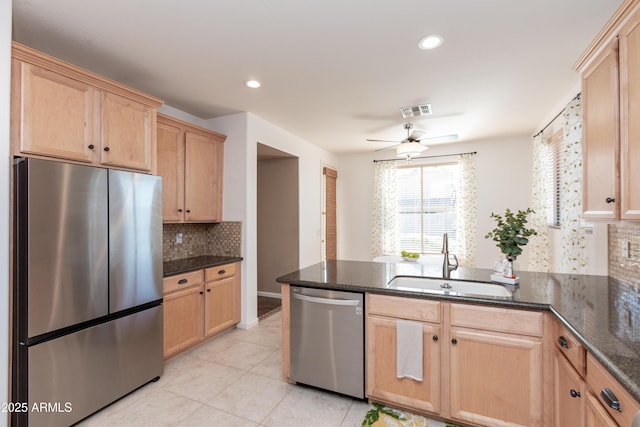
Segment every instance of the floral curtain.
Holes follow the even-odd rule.
[[[372,249],[371,253],[372,257],[399,253],[398,225],[398,215],[396,191],[396,171],[395,162],[385,161],[378,161],[374,163],[374,194],[372,218]]]
[[[548,229],[549,193],[551,190],[547,184],[547,179],[550,169],[554,166],[550,164],[549,146],[542,132],[534,137],[533,146],[532,200],[531,207],[534,211],[529,220],[531,229],[532,227],[538,234],[529,238],[529,270],[534,271],[549,272],[551,267],[550,254],[549,233]]]
[[[587,263],[585,237],[581,228],[582,206],[582,146],[581,142],[582,130],[582,107],[580,99],[576,98],[568,104],[563,113],[563,124],[564,140],[562,152],[561,195],[561,232],[562,240],[561,269],[563,273],[574,273],[578,274],[583,272]]]
[[[458,157],[459,171],[457,188],[458,192],[456,211],[456,230],[458,245],[456,254],[460,266],[471,267],[475,267],[476,240],[477,218],[477,196],[475,163],[472,154],[463,154]]]

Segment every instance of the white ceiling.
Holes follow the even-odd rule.
[[[164,99],[167,104],[205,119],[245,111],[251,112],[299,137],[335,153],[372,151],[390,144],[367,142],[366,138],[401,140],[405,135],[400,107],[431,102],[434,115],[415,121],[415,126],[433,136],[458,133],[461,141],[531,135],[578,83],[578,77],[571,67],[620,4],[621,0],[180,0],[13,0],[15,40]],[[444,44],[435,51],[418,50],[417,42],[431,32],[444,35]],[[254,78],[263,82],[262,89],[245,88],[243,81]]]

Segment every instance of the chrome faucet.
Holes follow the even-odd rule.
[[[443,267],[443,278],[450,278],[450,272],[458,268],[458,262],[457,258],[455,254],[451,254],[455,260],[454,264],[450,262],[449,256],[450,256],[448,248],[448,237],[447,233],[443,233],[443,244],[442,253],[444,254]]]

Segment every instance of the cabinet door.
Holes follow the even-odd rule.
[[[84,162],[93,162],[96,147],[95,138],[95,113],[96,91],[88,85],[29,64],[14,60],[14,81],[21,81],[21,87],[16,87],[13,94],[14,100],[17,104],[16,111],[20,116],[19,149],[22,153],[35,154]]]
[[[396,320],[392,318],[373,316],[367,316],[367,397],[374,399],[378,398],[384,401],[393,402],[403,406],[429,412],[439,413],[441,392],[440,385],[440,327],[436,324],[423,323],[423,381],[419,382],[408,378],[396,378]]]
[[[588,218],[616,219],[619,215],[620,198],[619,185],[619,113],[618,60],[617,41],[596,58],[591,66],[584,73],[582,78],[583,118],[583,217]]]
[[[204,319],[205,329],[204,334],[207,336],[213,335],[235,325],[235,308],[236,304],[235,299],[236,294],[235,277],[230,277],[222,280],[205,283],[205,315]]]
[[[640,169],[638,165],[640,158],[640,13],[637,13],[622,30],[619,37],[620,49],[620,64],[621,124],[621,219],[640,219]]]
[[[185,131],[185,221],[220,221],[221,217],[220,212],[221,207],[218,194],[220,192],[216,166],[219,162],[217,145],[213,138]]]
[[[203,289],[202,285],[198,285],[182,290],[169,293],[164,296],[163,310],[164,320],[164,357],[167,358],[197,343],[203,339]]]
[[[609,415],[603,406],[599,402],[596,397],[589,393],[587,393],[585,405],[585,427],[617,427],[618,425]]]
[[[452,328],[451,334],[450,355],[451,418],[457,419],[480,425],[542,426],[542,344],[539,338],[485,332],[478,330]]]
[[[183,219],[184,187],[184,132],[179,128],[158,122],[157,127],[157,174],[163,178],[162,183],[163,222],[178,222]]]
[[[554,353],[554,425],[557,427],[580,427],[584,425],[583,416],[584,411],[585,389],[584,382],[568,361],[557,349]]]
[[[155,137],[154,133],[156,117],[155,109],[134,101],[114,94],[103,92],[101,106],[102,111],[101,136],[101,164],[148,171],[152,169],[152,150],[154,146]]]

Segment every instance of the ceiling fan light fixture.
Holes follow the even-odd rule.
[[[431,50],[436,48],[442,45],[443,41],[443,36],[436,34],[432,34],[424,37],[418,42],[418,47],[423,50]]]
[[[406,142],[399,144],[396,148],[396,153],[398,157],[402,157],[410,160],[411,158],[419,155],[428,148],[428,147],[421,144],[417,142]]]

